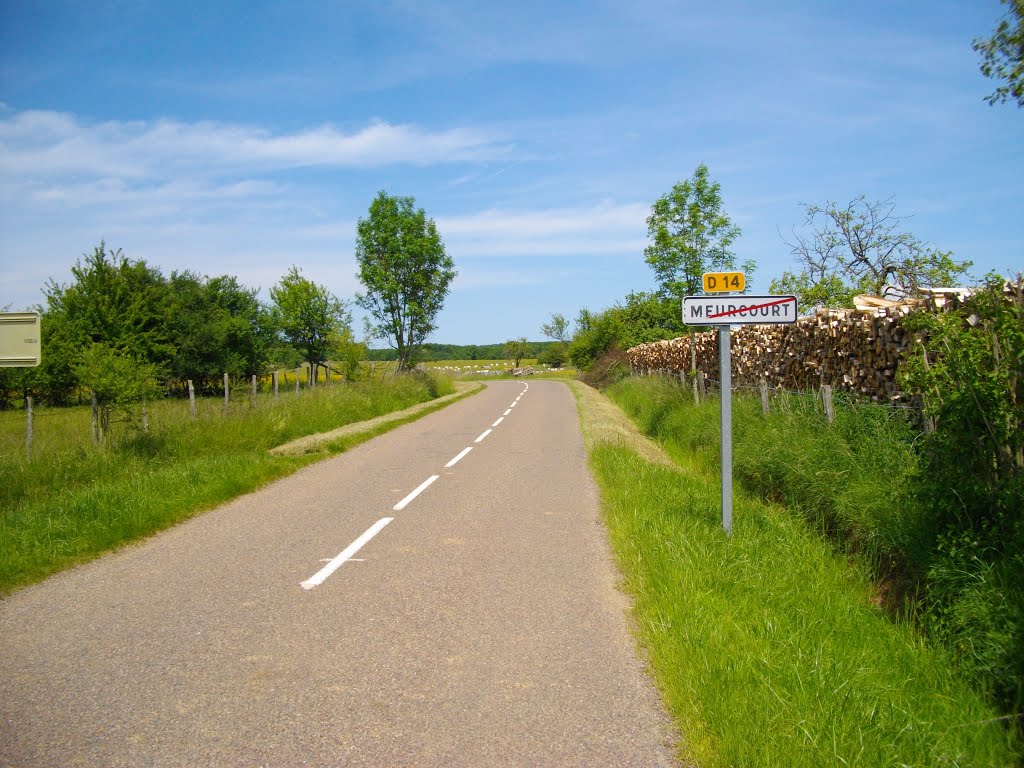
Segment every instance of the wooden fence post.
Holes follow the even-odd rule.
[[[769,403],[768,388],[765,380],[763,378],[759,384],[759,388],[763,413],[765,416],[769,415],[770,409]]]
[[[696,382],[696,360],[695,337],[692,332],[688,337],[688,344],[690,356],[690,372]]]
[[[826,419],[829,424],[833,423],[835,416],[832,394],[832,387],[824,383],[821,387],[823,402]]]
[[[26,448],[27,458],[31,461],[32,453],[33,431],[33,405],[31,396],[26,396],[27,422]]]
[[[696,380],[697,384],[697,389],[700,398],[706,398],[707,395],[706,390],[706,385],[705,376],[703,371],[698,371]]]
[[[194,420],[197,418],[197,413],[195,395],[193,380],[188,380],[187,383],[189,396],[190,414],[191,419]]]
[[[144,433],[149,433],[149,427],[148,408],[145,403],[141,407],[141,414],[142,428]]]
[[[297,397],[299,393],[300,383],[300,372],[302,371],[301,367],[296,369],[295,393]]]
[[[98,445],[100,441],[99,418],[98,404],[95,392],[91,393],[91,412],[92,416],[91,420],[92,436],[92,441],[94,445]]]
[[[273,389],[273,395],[275,400],[277,400],[279,392],[279,380],[278,371],[275,370],[272,375]]]

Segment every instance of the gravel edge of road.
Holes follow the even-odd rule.
[[[475,394],[483,389],[485,385],[480,382],[455,382],[455,393],[409,407],[403,410],[386,414],[364,421],[352,423],[327,432],[305,436],[270,449],[269,453],[276,456],[301,455],[317,452],[322,447],[339,440],[365,434],[372,436],[379,434],[389,426],[397,426],[447,406],[457,401]]]
[[[584,445],[588,455],[600,444],[614,444],[624,446],[647,461],[680,473],[686,472],[663,449],[658,443],[644,435],[635,424],[617,405],[598,390],[578,380],[567,382],[576,402]],[[680,768],[698,768],[686,755],[686,735],[680,723],[673,715],[665,699],[650,659],[650,649],[642,640],[636,624],[635,599],[618,564],[609,537],[608,542],[609,556],[617,575],[617,588],[628,602],[627,620],[637,656],[643,663],[644,673],[657,693],[664,717],[672,730],[669,746]],[[610,536],[606,521],[602,518],[601,523],[606,532],[606,536]]]
[[[671,459],[658,443],[642,434],[638,428],[620,408],[598,390],[580,381],[567,381],[568,385],[576,398],[585,445],[589,453],[599,443],[614,443],[626,446],[648,461],[673,470],[683,472],[682,468]]]

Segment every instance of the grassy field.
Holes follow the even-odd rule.
[[[187,401],[167,400],[151,405],[149,433],[127,424],[116,424],[108,444],[94,448],[90,438],[89,408],[40,409],[36,413],[32,458],[25,456],[25,412],[5,412],[0,415],[0,595],[156,531],[289,473],[327,453],[337,452],[372,435],[355,436],[323,446],[320,453],[295,456],[271,456],[268,449],[295,439],[405,408],[453,391],[450,380],[433,375],[432,379],[407,377],[320,388],[295,395],[286,392],[275,402],[269,394],[260,395],[254,407],[247,396],[234,401],[225,415],[221,399],[200,399],[198,418],[192,422]]]
[[[507,373],[513,366],[513,362],[509,360],[454,360],[450,361],[432,361],[426,363],[427,369],[444,373],[451,376],[464,379],[484,379],[507,378],[512,377]],[[576,369],[568,368],[552,369],[545,366],[539,366],[536,359],[525,359],[520,362],[520,368],[532,367],[535,372],[530,378],[553,378],[563,380],[576,376]]]
[[[738,486],[735,491],[735,529],[730,539],[721,531],[716,443],[704,428],[692,434],[658,381],[624,382],[610,392],[650,430],[658,422],[660,440],[671,459],[651,457],[656,446],[617,425],[600,429],[608,411],[593,404],[600,396],[576,383],[585,438],[603,498],[603,511],[627,591],[633,596],[637,631],[665,701],[680,729],[682,757],[706,768],[716,766],[1010,766],[1020,760],[1019,746],[981,695],[955,673],[950,655],[924,643],[911,626],[892,622],[876,605],[876,594],[868,575],[817,535],[801,513],[751,495]]]

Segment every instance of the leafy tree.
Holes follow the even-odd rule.
[[[952,253],[932,248],[901,228],[904,219],[893,214],[895,206],[891,198],[880,202],[869,201],[863,194],[844,206],[829,201],[824,206],[805,204],[805,233],[794,231],[795,242],[787,242],[798,264],[798,272],[787,271],[771,284],[771,290],[796,294],[802,306],[851,306],[854,294],[863,293],[881,296],[888,285],[902,295],[916,295],[922,287],[948,285],[961,279],[971,265],[970,261],[955,262]]]
[[[180,381],[192,380],[202,387],[213,387],[225,372],[237,378],[264,373],[268,367],[275,331],[271,314],[258,302],[256,290],[244,288],[234,276],[202,277],[186,271],[172,273],[169,284],[173,309],[170,324],[177,346],[170,368],[170,374]]]
[[[991,105],[1004,102],[1008,99],[1016,100],[1018,107],[1024,106],[1024,0],[1000,0],[1009,7],[1007,13],[999,22],[991,38],[976,38],[973,43],[974,50],[981,54],[980,70],[987,77],[1006,82],[984,99]]]
[[[567,343],[570,336],[570,323],[561,313],[552,313],[550,322],[546,323],[541,326],[541,330],[544,335],[559,342]]]
[[[817,307],[852,307],[854,298],[858,292],[856,288],[848,285],[837,274],[821,274],[817,277],[812,277],[812,269],[805,268],[798,273],[786,270],[780,278],[772,280],[769,290],[773,294],[792,295],[797,297],[798,305],[805,310]]]
[[[356,259],[359,265],[359,277],[366,290],[365,294],[357,294],[356,303],[369,312],[375,323],[373,330],[375,337],[386,339],[398,350],[399,370],[408,370],[412,365],[418,348],[436,327],[435,322],[456,272],[452,259],[447,254],[433,219],[427,218],[423,208],[416,209],[414,197],[394,197],[381,191],[370,205],[368,217],[357,223]]]
[[[720,184],[710,180],[707,166],[702,164],[697,167],[692,178],[676,184],[670,192],[657,200],[647,221],[650,244],[645,250],[645,260],[653,269],[663,295],[673,297],[702,293],[702,274],[708,271],[735,269],[735,256],[730,247],[742,232],[723,211]],[[742,269],[749,274],[755,269],[752,261],[743,262]]]
[[[553,313],[549,322],[542,325],[541,330],[544,335],[555,340],[556,344],[543,351],[538,357],[538,363],[546,364],[553,368],[561,368],[568,359],[568,344],[571,337],[570,328],[570,323],[561,313]]]
[[[351,317],[344,302],[340,301],[324,285],[317,285],[303,276],[299,268],[294,266],[270,292],[274,305],[274,316],[276,325],[287,342],[304,356],[305,361],[309,363],[311,380],[315,380],[319,366],[324,365],[341,340],[352,340]]]
[[[527,355],[529,348],[527,339],[524,337],[507,341],[504,346],[504,351],[505,357],[513,360],[513,368],[519,368],[522,360]]]
[[[158,270],[141,261],[130,260],[119,250],[110,252],[103,242],[90,253],[83,256],[71,270],[74,280],[70,285],[58,284],[51,280],[45,288],[46,302],[41,321],[44,352],[40,367],[26,375],[26,390],[43,395],[50,404],[66,404],[78,389],[78,381],[74,371],[84,351],[95,343],[100,343],[141,364],[151,364],[163,369],[173,357],[175,350],[168,324],[170,309],[166,281]]]
[[[51,323],[58,314],[58,330],[80,350],[92,343],[103,343],[139,361],[163,366],[171,359],[175,350],[169,334],[168,319],[170,308],[166,282],[159,270],[148,266],[144,261],[127,259],[120,250],[108,252],[103,242],[70,270],[76,281],[70,286],[57,285],[51,280],[45,291]]]
[[[559,342],[538,353],[538,364],[547,365],[554,369],[561,369],[568,360],[568,343]]]
[[[577,330],[568,346],[568,358],[573,365],[582,371],[586,371],[602,356],[613,349],[626,350],[641,343],[676,337],[681,320],[680,301],[666,298],[655,293],[633,292],[627,295],[624,303],[617,304],[599,313],[583,310],[587,317],[587,324],[578,324]]]
[[[113,414],[120,411],[128,421],[135,417],[135,409],[159,394],[159,387],[156,380],[157,372],[156,366],[138,361],[106,344],[97,342],[90,345],[82,352],[74,366],[75,375],[81,387],[90,394],[95,403],[98,416],[99,438],[101,442],[109,432]]]

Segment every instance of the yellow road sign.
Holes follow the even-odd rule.
[[[715,273],[704,273],[702,279],[704,292],[709,293],[742,292],[745,287],[745,274],[742,272],[717,272]]]

